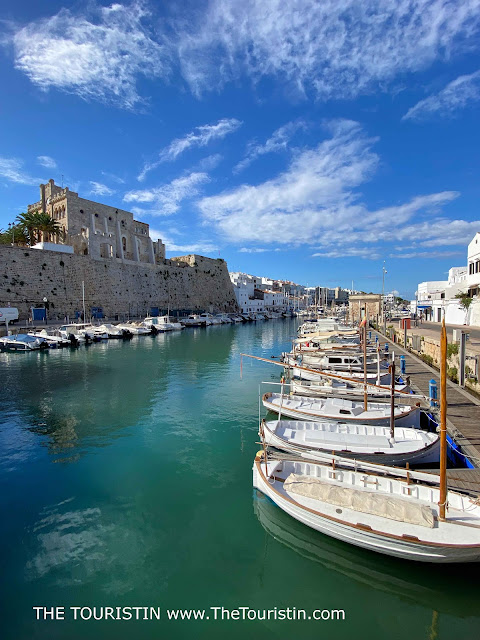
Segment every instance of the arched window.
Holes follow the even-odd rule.
[[[122,247],[124,252],[126,252],[126,238],[124,237],[122,237]]]

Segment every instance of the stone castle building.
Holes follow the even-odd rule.
[[[232,312],[238,309],[226,262],[220,258],[214,259],[194,254],[166,259],[164,245],[161,241],[153,242],[149,235],[149,225],[136,220],[130,212],[82,198],[67,188],[60,188],[52,180],[40,186],[40,201],[28,206],[28,212],[45,212],[55,219],[63,232],[61,237],[45,237],[34,247],[0,245],[0,307],[18,307],[21,321],[27,318],[32,307],[41,307],[48,301],[50,319],[63,321],[65,317],[76,318],[82,310],[84,296],[87,318],[100,308],[103,314],[111,319],[140,317],[162,310],[181,315],[193,312]]]
[[[48,183],[40,185],[40,201],[28,206],[28,213],[46,212],[56,221],[63,232],[61,237],[43,237],[44,241],[71,245],[75,254],[88,255],[95,259],[104,259],[113,258],[138,263],[162,264],[165,260],[165,247],[161,240],[153,242],[149,235],[149,225],[134,219],[133,214],[127,211],[79,197],[78,193],[71,191],[68,187],[62,188],[56,185],[51,178]]]

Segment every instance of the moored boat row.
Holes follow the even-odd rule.
[[[253,484],[282,510],[303,524],[338,540],[384,554],[417,561],[443,563],[480,561],[480,506],[477,498],[457,491],[446,491],[446,375],[444,362],[441,371],[442,394],[441,399],[440,433],[422,430],[420,421],[422,396],[411,393],[404,380],[402,390],[396,379],[394,359],[389,366],[389,388],[382,386],[379,374],[374,382],[368,379],[367,336],[365,328],[361,336],[361,344],[350,353],[363,367],[363,377],[350,369],[351,360],[338,362],[338,369],[325,369],[332,344],[323,349],[319,341],[313,347],[319,363],[315,379],[303,379],[315,364],[313,360],[300,367],[294,345],[291,355],[285,353],[281,364],[293,379],[288,383],[282,377],[280,393],[265,392],[262,399],[263,407],[278,415],[276,420],[262,419],[258,430],[264,448],[256,454],[253,468]],[[410,468],[422,464],[440,464],[439,474],[424,473]],[[442,350],[446,359],[446,331],[442,330]],[[419,402],[401,402],[410,394]],[[381,356],[377,347],[377,368]]]

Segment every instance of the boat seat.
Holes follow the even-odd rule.
[[[344,443],[348,438],[347,433],[323,432],[309,432],[301,438],[297,436],[301,434],[295,434],[295,440],[303,439],[307,443],[319,445],[320,444],[331,444]],[[383,448],[388,450],[391,446],[389,440],[386,436],[372,436],[358,436],[358,444],[362,443],[367,447]]]
[[[435,523],[433,511],[428,505],[424,505],[392,495],[360,490],[349,487],[343,487],[315,477],[291,473],[283,484],[285,490],[289,493],[295,494],[351,509],[360,512],[398,521],[430,528],[433,528]]]

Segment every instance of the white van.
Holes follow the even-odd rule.
[[[18,321],[19,316],[18,309],[13,307],[8,307],[4,308],[0,308],[0,324],[4,324],[5,322],[12,323]]]

